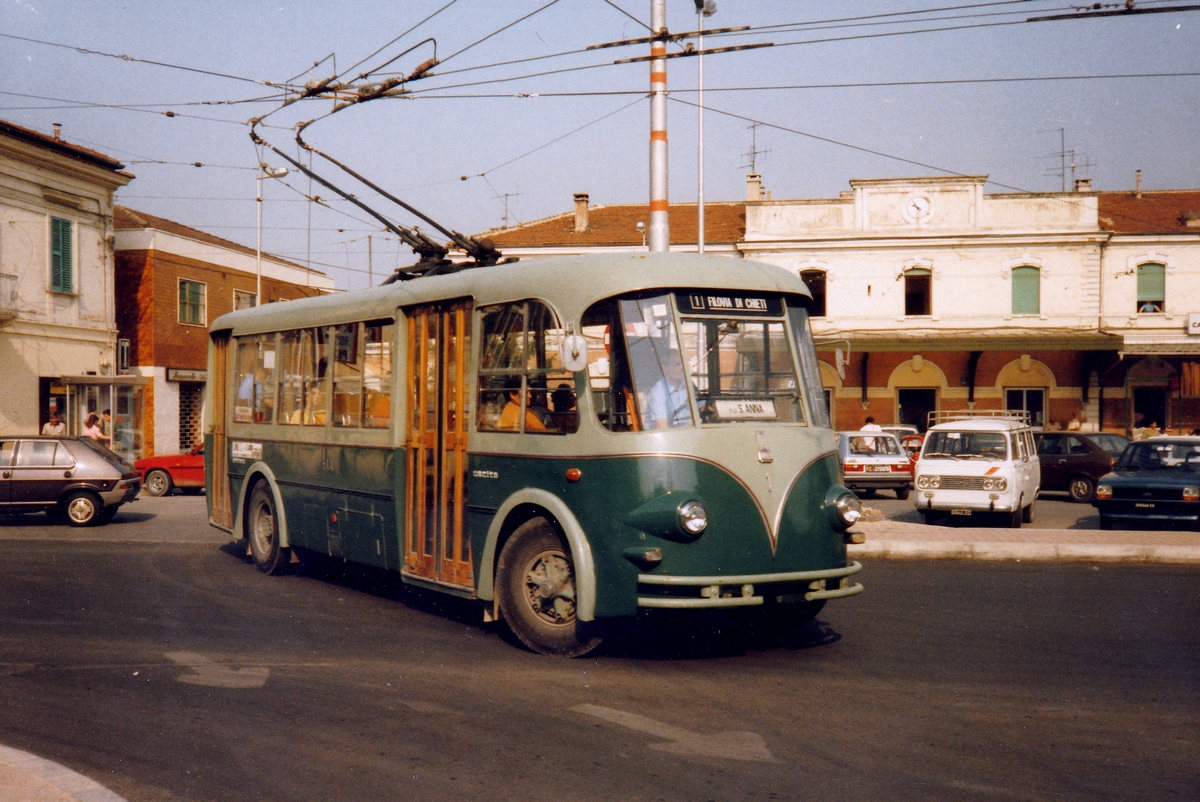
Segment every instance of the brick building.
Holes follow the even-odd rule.
[[[232,310],[255,306],[258,270],[255,250],[160,217],[116,205],[114,209],[117,325],[127,356],[122,370],[149,381],[144,392],[145,415],[143,456],[177,453],[202,440],[200,414],[206,379],[209,321]],[[265,303],[308,297],[331,291],[335,282],[325,274],[264,253],[261,260],[262,292]]]

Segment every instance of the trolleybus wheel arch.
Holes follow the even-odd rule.
[[[274,575],[282,573],[290,563],[291,549],[282,546],[280,541],[279,520],[274,497],[267,480],[260,480],[255,485],[250,495],[246,514],[245,529],[249,542],[251,554],[256,567],[265,574]]]
[[[580,636],[577,626],[576,611],[575,571],[570,551],[552,523],[543,516],[528,519],[515,530],[503,547],[497,567],[497,595],[501,614],[514,634],[530,649],[540,654],[575,657],[587,654],[601,644],[599,636]]]

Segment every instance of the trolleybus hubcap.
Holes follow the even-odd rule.
[[[575,616],[574,589],[569,564],[562,554],[554,551],[548,551],[540,554],[533,560],[526,574],[526,583],[530,604],[536,614],[545,621],[556,624],[564,624],[573,622]]]

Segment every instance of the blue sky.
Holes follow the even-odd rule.
[[[645,35],[650,0],[411,0],[386,4],[359,2],[115,2],[0,0],[0,118],[46,132],[62,122],[64,138],[119,158],[137,178],[119,193],[117,201],[252,246],[255,240],[255,167],[262,157],[248,138],[247,119],[273,111],[261,133],[287,153],[296,154],[292,125],[311,119],[304,138],[448,227],[470,234],[503,224],[506,206],[510,225],[568,211],[575,192],[589,192],[593,204],[645,203],[648,195],[648,65],[613,65],[615,59],[648,54],[647,45],[579,52],[589,45]],[[941,170],[992,177],[991,191],[1058,191],[1060,128],[1082,175],[1104,190],[1132,189],[1137,168],[1147,189],[1198,188],[1196,76],[909,85],[895,83],[1200,72],[1200,11],[1014,24],[1028,17],[1071,12],[1067,2],[952,0],[759,0],[721,0],[705,27],[753,26],[749,33],[705,38],[706,47],[771,42],[776,46],[706,57],[705,194],[710,201],[743,199],[754,121],[758,121],[756,167],[774,199],[834,197],[854,178],[936,175]],[[294,172],[282,182],[265,182],[264,249],[325,269],[344,289],[368,284],[368,234],[375,280],[415,257],[365,215]],[[331,114],[331,100],[307,100],[280,110],[280,89],[259,83],[355,75],[400,56],[383,74],[407,74],[436,52],[442,63],[405,98],[371,101]],[[669,62],[670,198],[679,203],[696,199],[696,60],[682,57]],[[405,225],[419,222],[317,160],[313,167]],[[675,33],[696,30],[695,6],[690,0],[667,0],[667,25]],[[561,53],[568,55],[502,66],[489,65]],[[440,12],[405,37],[388,43],[435,12]],[[955,7],[935,14],[882,15]],[[1146,10],[1180,3],[1140,1]],[[806,28],[761,28],[807,22]],[[305,200],[313,194],[333,209]]]

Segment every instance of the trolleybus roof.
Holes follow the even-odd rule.
[[[468,297],[483,305],[534,297],[549,300],[566,319],[577,319],[588,306],[605,297],[652,288],[714,289],[793,294],[812,297],[799,276],[763,262],[690,254],[641,253],[555,257],[469,269],[338,294],[271,304],[221,315],[210,326],[212,331],[232,330],[236,334],[276,331],[313,325],[390,318],[398,307]]]

